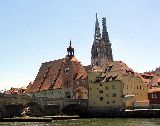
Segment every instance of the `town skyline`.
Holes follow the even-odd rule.
[[[160,17],[158,17],[158,5],[160,5],[159,1],[151,2],[150,0],[141,2],[137,1],[129,3],[125,0],[122,3],[118,0],[117,3],[106,1],[92,3],[88,1],[84,2],[73,2],[75,1],[65,2],[41,1],[39,2],[35,0],[34,2],[28,1],[20,1],[16,0],[7,2],[1,1],[1,10],[0,16],[4,18],[0,23],[2,29],[1,40],[1,51],[0,58],[2,62],[0,68],[1,69],[0,76],[1,76],[0,83],[0,89],[7,89],[13,86],[15,87],[26,86],[29,82],[34,80],[39,69],[42,63],[63,58],[67,53],[66,48],[68,47],[70,38],[72,40],[72,44],[75,49],[75,56],[83,65],[87,65],[91,64],[91,46],[93,42],[95,19],[95,15],[97,12],[100,23],[102,17],[107,17],[107,29],[109,34],[110,42],[112,43],[113,57],[114,60],[120,60],[124,62],[135,71],[142,72],[153,70],[160,65],[158,50],[159,45],[158,40],[159,40],[160,26],[159,28]],[[104,6],[108,4],[108,9]],[[88,8],[89,4],[93,5]],[[118,8],[114,8],[115,5]]]

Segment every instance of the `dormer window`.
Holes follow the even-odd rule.
[[[110,72],[113,66],[114,65],[112,65],[108,66],[105,70],[105,72]]]
[[[152,98],[157,98],[157,94],[156,93],[152,93]]]
[[[69,74],[69,68],[65,68],[65,74]]]

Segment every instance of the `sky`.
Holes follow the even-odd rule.
[[[96,14],[97,12],[100,25],[102,30],[101,21],[102,17],[107,17],[107,27],[110,40],[112,44],[113,56],[114,60],[120,60],[124,62],[135,71],[140,72],[153,70],[160,65],[160,0],[0,0],[0,90],[9,89],[12,87],[18,87],[27,86],[29,82],[34,80],[42,63],[59,59],[64,58],[67,53],[66,49],[69,45],[70,38],[72,41],[72,45],[75,49],[75,57],[84,65],[89,65],[91,57],[91,48],[93,41],[95,21]]]

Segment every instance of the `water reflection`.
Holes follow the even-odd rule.
[[[111,119],[106,118],[102,119],[79,119],[63,120],[52,120],[54,121],[50,123],[34,122],[13,122],[15,123],[11,122],[0,122],[0,126],[65,126],[63,125],[68,126],[92,126],[90,125],[95,126],[159,126],[160,124],[160,119],[156,118],[157,119],[136,119],[128,118],[124,119],[126,118],[120,119],[121,118]]]

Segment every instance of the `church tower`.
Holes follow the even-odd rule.
[[[71,44],[71,39],[70,41],[70,46],[67,48],[68,56],[69,57],[71,58],[74,57],[74,49]]]
[[[114,61],[113,60],[112,51],[111,45],[108,34],[106,24],[106,18],[102,18],[102,36],[101,33],[98,20],[97,14],[96,13],[96,17],[95,30],[94,39],[91,51],[91,63],[92,67],[95,66],[97,66],[102,67],[105,63],[110,62]]]

